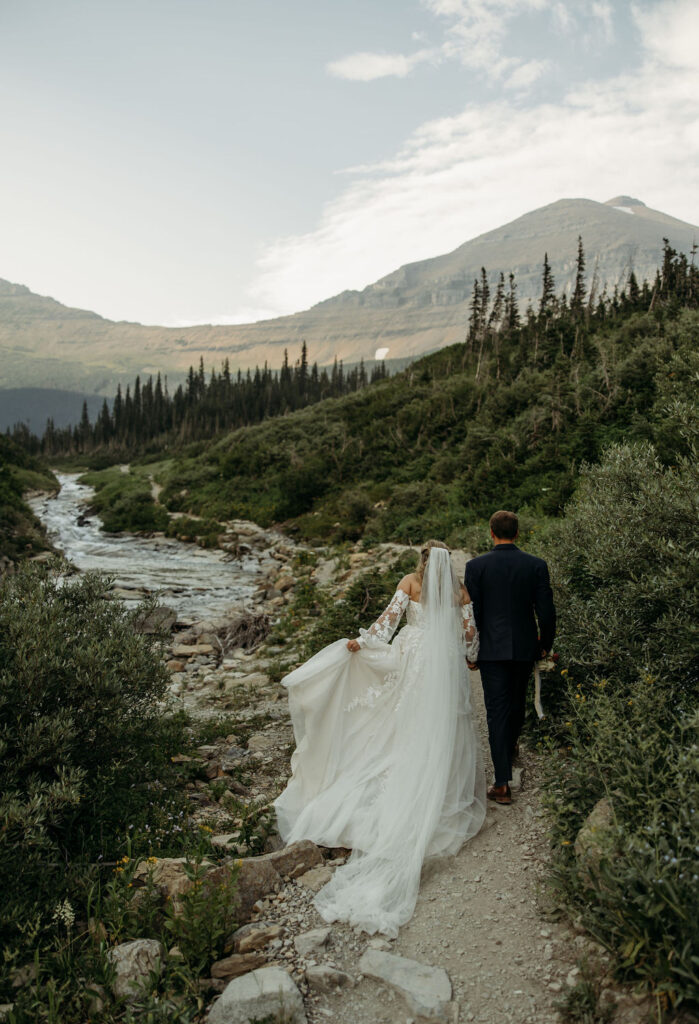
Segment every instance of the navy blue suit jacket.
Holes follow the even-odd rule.
[[[473,602],[475,619],[480,636],[480,661],[533,661],[539,658],[542,650],[551,651],[555,631],[556,617],[547,564],[544,560],[522,551],[513,542],[494,546],[492,551],[466,562],[465,584]]]

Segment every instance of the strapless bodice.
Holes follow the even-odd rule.
[[[422,627],[423,625],[424,612],[422,604],[418,601],[410,599],[406,611],[406,618],[407,624],[411,626]]]

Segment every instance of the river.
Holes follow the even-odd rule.
[[[161,602],[177,611],[179,620],[185,622],[221,616],[233,607],[238,607],[250,597],[260,581],[261,564],[254,556],[232,561],[223,551],[203,548],[160,536],[142,537],[129,534],[110,534],[102,532],[100,518],[94,514],[78,526],[78,518],[89,505],[94,494],[93,489],[78,482],[78,474],[56,474],[62,488],[56,497],[37,496],[29,501],[34,512],[44,524],[51,542],[79,570],[99,570],[114,577],[114,591],[126,601],[138,601],[145,595],[157,593]]]

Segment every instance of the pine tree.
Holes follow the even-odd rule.
[[[516,293],[517,285],[516,285],[514,273],[510,272],[509,277],[509,288],[506,300],[506,307],[505,320],[508,331],[513,331],[519,328],[521,321]]]
[[[467,343],[468,350],[472,351],[475,344],[478,339],[479,327],[481,320],[481,289],[477,277],[473,283],[473,288],[468,326]]]
[[[575,283],[573,293],[571,297],[570,308],[575,319],[581,319],[583,314],[585,299],[585,279],[584,274],[586,265],[582,239],[582,236],[578,236],[578,247],[577,254]]]
[[[548,259],[548,253],[545,254],[542,277],[542,291],[539,309],[539,316],[546,318],[552,315],[555,305],[555,288],[554,279]]]

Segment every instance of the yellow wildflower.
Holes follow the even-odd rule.
[[[561,669],[561,674],[562,676],[566,676],[568,674],[569,670],[567,668],[565,669]]]

